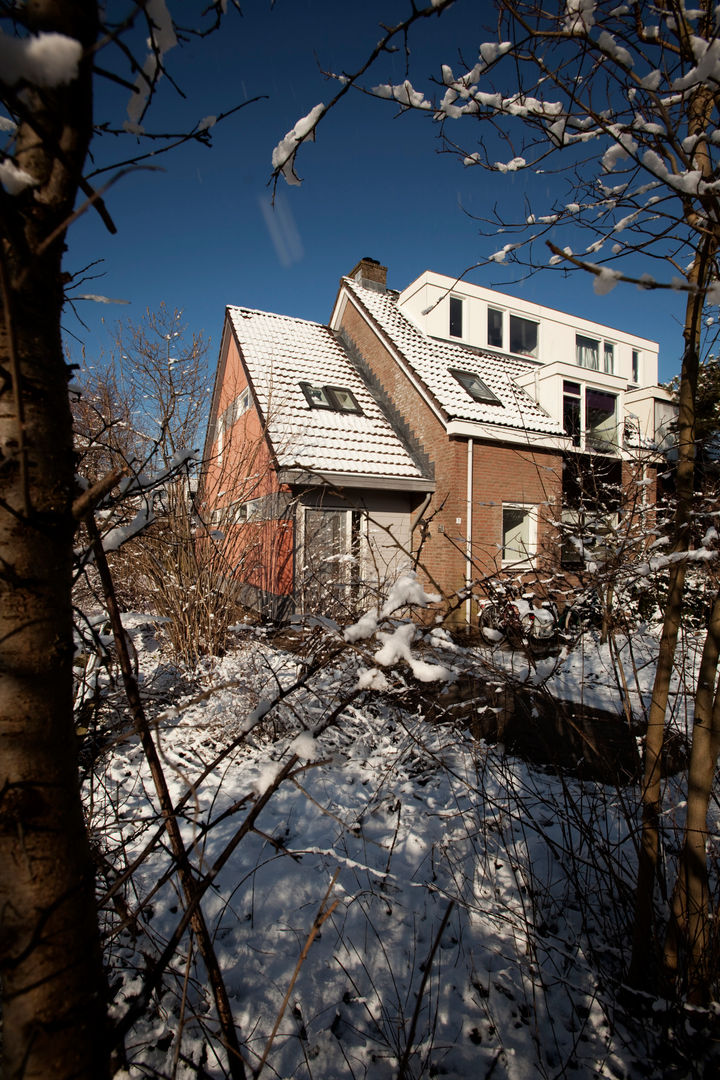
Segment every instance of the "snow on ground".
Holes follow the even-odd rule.
[[[432,724],[406,706],[408,672],[385,669],[384,692],[357,687],[368,656],[343,647],[339,636],[317,627],[299,654],[281,650],[261,633],[245,627],[233,652],[190,677],[176,671],[157,649],[147,619],[130,617],[125,621],[139,654],[141,683],[174,802],[185,800],[179,817],[199,880],[215,866],[283,765],[295,759],[290,771],[215,876],[202,901],[250,1071],[268,1054],[263,1074],[283,1078],[377,1078],[435,1076],[466,1078],[712,1076],[716,1067],[693,1031],[696,1065],[688,1065],[683,1033],[626,1014],[614,1003],[628,950],[632,900],[635,793],[553,774],[474,740],[458,725]],[[183,907],[163,836],[148,766],[135,736],[120,733],[116,722],[114,740],[94,762],[85,787],[93,837],[105,856],[101,893],[144,851],[155,832],[163,837],[102,909],[115,1019],[131,1007],[151,966],[181,918]],[[225,1076],[214,1011],[203,968],[184,936],[157,996],[146,1006],[127,1037],[126,1076]],[[430,636],[448,667],[481,661],[434,630]],[[564,657],[558,679],[575,686],[574,665],[585,661]],[[288,991],[289,996],[272,1046],[268,1042]],[[319,928],[291,983],[315,922]],[[248,733],[248,716],[259,720]]]
[[[637,721],[646,716],[650,705],[658,646],[659,628],[642,625],[630,636],[620,634],[602,643],[599,631],[588,631],[557,655],[536,656],[504,646],[492,648],[493,663],[517,682],[543,687],[559,701],[582,704],[601,711],[620,715],[624,712],[623,697],[626,687],[633,716]],[[689,632],[682,637],[678,651],[680,658],[675,666],[671,685],[668,716],[677,730],[686,733],[691,725],[695,676],[698,668],[704,635],[697,632]]]

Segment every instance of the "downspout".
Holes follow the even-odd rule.
[[[472,582],[472,505],[473,483],[473,439],[469,437],[468,442],[467,471],[466,512],[466,572],[465,577],[467,594],[466,599],[466,622],[470,627],[472,614],[470,589]]]

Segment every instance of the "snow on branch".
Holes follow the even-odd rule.
[[[49,32],[21,38],[10,36],[0,30],[0,82],[11,87],[22,81],[48,88],[68,84],[77,77],[79,64],[83,51],[80,42],[61,33]]]
[[[594,24],[594,18],[595,4],[594,0],[567,0],[566,7],[566,17],[563,25],[565,32],[572,36],[582,36],[588,33]]]
[[[305,116],[299,119],[294,126],[275,147],[272,154],[272,162],[273,170],[283,175],[289,185],[298,186],[301,182],[295,170],[295,158],[300,145],[307,141],[314,141],[316,126],[326,110],[323,103],[319,103]]]
[[[36,184],[37,182],[31,175],[24,170],[19,168],[10,158],[0,162],[0,181],[9,195],[17,195],[28,187]]]
[[[381,617],[386,617],[405,606],[414,606],[425,607],[430,603],[440,603],[441,597],[436,594],[426,594],[424,588],[413,571],[401,576],[393,585],[387,599],[380,612]]]
[[[403,83],[398,85],[382,84],[372,88],[372,92],[375,96],[396,101],[400,104],[409,108],[428,110],[433,108],[432,103],[425,98],[422,92],[415,91],[410,81],[406,79]]]
[[[148,502],[142,506],[131,521],[124,525],[114,527],[102,537],[102,547],[105,552],[117,551],[124,543],[141,533],[155,520],[154,507],[154,497],[151,496]]]
[[[403,623],[390,633],[379,631],[377,636],[383,644],[374,656],[374,661],[382,667],[389,667],[401,661],[407,663],[416,679],[421,682],[450,681],[456,677],[454,671],[442,664],[425,662],[414,656],[410,647],[417,635],[417,628],[414,623]]]
[[[146,0],[144,6],[146,16],[150,24],[150,37],[148,41],[149,51],[143,66],[136,79],[134,90],[127,107],[128,118],[124,125],[125,130],[131,133],[142,134],[143,130],[139,122],[145,111],[153,88],[162,75],[162,62],[165,54],[178,44],[172,18],[164,0]]]

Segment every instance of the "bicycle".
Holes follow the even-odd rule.
[[[499,645],[508,640],[511,645],[518,645],[528,641],[538,643],[551,641],[555,636],[559,622],[558,606],[551,600],[544,597],[540,607],[535,606],[535,598],[533,594],[524,594],[520,596],[509,595],[497,600],[482,600],[478,619],[479,631],[486,642]]]

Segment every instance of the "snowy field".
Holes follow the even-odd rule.
[[[552,773],[475,739],[458,723],[429,723],[417,703],[417,664],[440,665],[450,680],[463,671],[513,667],[513,677],[595,695],[618,710],[615,676],[598,648],[528,664],[508,651],[467,650],[433,630],[421,660],[408,630],[378,640],[369,626],[349,646],[330,628],[317,626],[298,652],[282,647],[260,629],[238,628],[236,649],[189,676],[168,662],[146,617],[130,616],[125,622],[138,654],[140,685],[197,878],[207,886],[202,905],[226,983],[248,1074],[284,1078],[381,1078],[673,1077],[718,1075],[720,1060],[704,1030],[708,1015],[682,1014],[663,1002],[623,998],[621,980],[629,958],[637,792]],[[117,1077],[223,1077],[227,1068],[202,961],[185,933],[157,993],[144,1003],[141,986],[182,919],[183,905],[164,838],[150,772],[121,706],[110,696],[105,714],[106,743],[93,761],[86,757],[86,806],[106,871],[99,883],[115,1020],[137,1010]],[[646,693],[652,664],[636,660],[638,701]],[[406,642],[408,655],[377,657],[393,640]],[[667,810],[667,852],[677,841],[674,812]],[[669,785],[667,807],[682,802]]]

